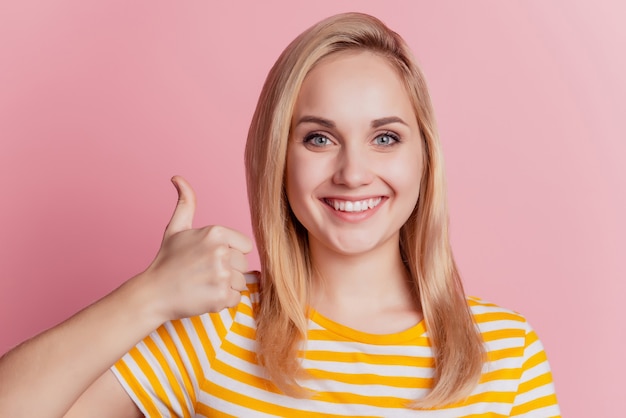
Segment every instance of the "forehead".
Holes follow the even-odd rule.
[[[346,51],[332,54],[320,60],[306,76],[298,96],[293,117],[302,116],[303,113],[314,113],[327,116],[329,112],[340,115],[349,109],[353,115],[356,111],[362,111],[364,117],[376,118],[393,114],[408,119],[414,119],[414,112],[408,92],[397,68],[384,56],[368,51]]]

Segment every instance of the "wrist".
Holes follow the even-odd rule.
[[[158,291],[155,286],[155,281],[151,276],[151,272],[147,270],[130,279],[117,290],[122,293],[122,302],[129,308],[128,311],[132,317],[130,320],[141,323],[150,332],[169,320],[173,319],[168,313],[164,297]]]

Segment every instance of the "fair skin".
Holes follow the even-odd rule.
[[[316,273],[313,282],[312,306],[325,316],[359,330],[375,333],[391,333],[410,327],[421,319],[399,252],[399,229],[416,205],[422,168],[422,150],[418,127],[407,96],[396,73],[381,57],[367,53],[337,55],[322,62],[307,76],[297,103],[287,157],[287,192],[294,211],[309,232],[311,255]],[[222,227],[191,228],[197,200],[191,187],[183,178],[175,177],[179,200],[156,258],[147,269],[107,296],[56,327],[26,342],[0,360],[0,416],[21,417],[138,417],[142,415],[109,368],[139,341],[165,321],[217,311],[236,305],[245,286],[244,272],[248,270],[245,254],[252,250],[252,241],[241,233]],[[346,211],[346,201],[352,202],[352,212]]]
[[[295,215],[308,231],[311,257],[315,272],[312,289],[312,307],[331,319],[364,332],[380,334],[397,332],[413,326],[420,318],[399,249],[399,230],[416,206],[422,170],[422,141],[410,99],[395,69],[383,58],[371,52],[350,52],[331,55],[318,63],[305,79],[296,103],[287,155],[287,196]]]
[[[252,250],[252,240],[241,233],[221,226],[193,229],[192,225],[196,204],[195,195],[190,185],[182,178],[176,176],[173,180],[179,192],[179,200],[171,220],[166,229],[161,247],[154,261],[146,270],[128,281],[118,289],[61,324],[22,344],[0,360],[0,416],[15,417],[138,417],[142,415],[109,369],[120,358],[138,342],[165,321],[216,311],[239,304],[241,291],[246,289],[244,274],[248,269],[245,254]]]

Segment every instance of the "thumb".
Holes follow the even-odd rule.
[[[192,228],[193,220],[196,207],[196,198],[194,190],[188,182],[181,176],[174,176],[171,180],[178,192],[178,201],[171,219],[165,231],[165,236],[170,236],[176,233]]]

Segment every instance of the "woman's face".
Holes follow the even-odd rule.
[[[336,253],[347,255],[367,253],[387,245],[397,250],[400,229],[412,212],[417,203],[423,166],[421,137],[410,99],[396,70],[381,56],[365,51],[337,53],[323,59],[306,77],[297,100],[292,120],[287,156],[286,191],[291,208],[298,219],[308,231],[311,248],[320,245]]]

